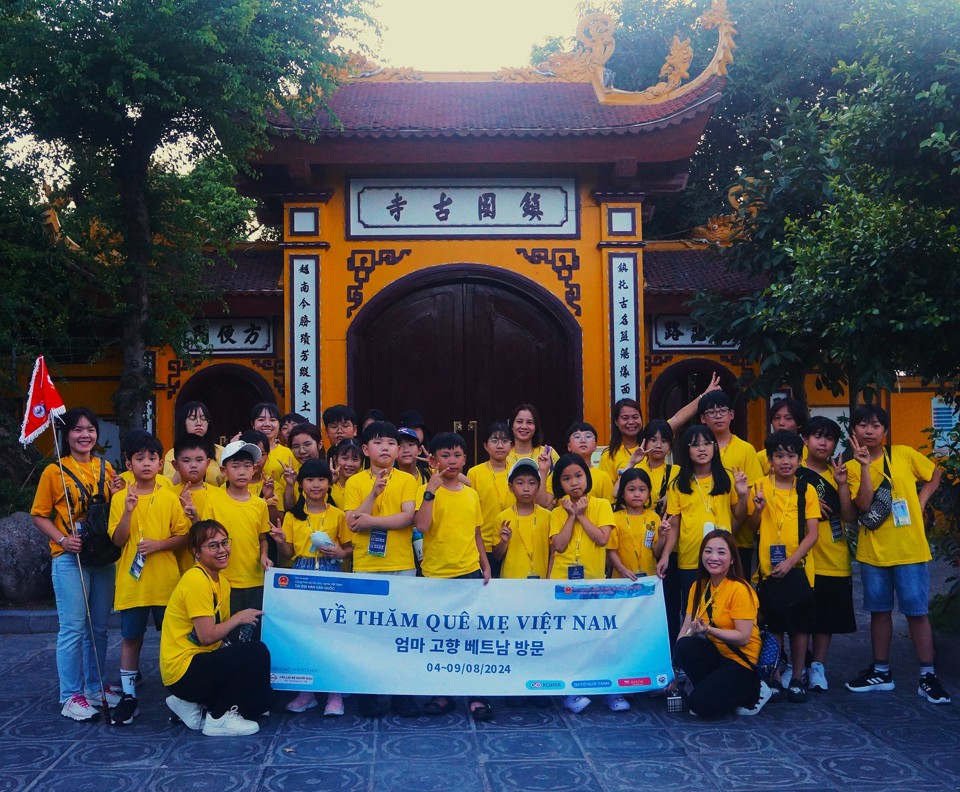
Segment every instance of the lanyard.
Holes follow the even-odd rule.
[[[694,476],[694,481],[705,510],[708,515],[713,515],[713,495],[706,496],[705,497],[698,478]],[[710,476],[712,482],[712,475],[711,477]]]
[[[530,575],[535,573],[532,547],[528,547],[523,535],[521,528],[521,521],[523,519],[519,514],[518,509],[514,505],[513,510],[517,519],[517,535],[520,540],[521,545],[527,557],[529,563]],[[533,523],[531,534],[531,544],[533,543],[536,532],[537,517],[535,506],[532,515],[528,515],[525,517],[532,517]]]
[[[777,544],[782,544],[781,538],[784,521],[787,515],[790,511],[791,503],[791,496],[796,493],[795,480],[794,485],[786,495],[786,503],[780,511],[779,518],[777,521]],[[773,475],[769,478],[772,494],[771,505],[775,511],[778,503],[777,492],[777,488],[775,487]]]

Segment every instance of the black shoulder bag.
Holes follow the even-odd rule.
[[[892,493],[891,474],[888,462],[887,450],[884,454],[884,478],[880,485],[875,489],[869,508],[859,516],[858,521],[863,528],[869,531],[875,530],[881,526],[890,515],[892,508]],[[866,475],[870,475],[868,467]]]
[[[115,562],[121,557],[121,549],[113,544],[108,532],[109,510],[109,503],[106,497],[105,484],[105,461],[101,459],[99,483],[97,493],[88,491],[81,480],[65,466],[60,466],[75,482],[80,492],[81,505],[85,507],[85,517],[83,521],[75,520],[76,535],[81,536],[82,546],[79,557],[81,563],[90,566],[105,566]]]

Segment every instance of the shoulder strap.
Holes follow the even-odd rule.
[[[806,522],[805,511],[805,501],[808,484],[806,480],[798,476],[796,490],[797,488],[798,500],[797,508],[798,510],[798,544],[803,542],[805,535]]]
[[[665,496],[669,482],[672,468],[672,464],[666,464],[665,467],[664,477],[662,482],[658,499],[661,499]]]
[[[93,493],[86,489],[84,484],[77,475],[74,474],[70,469],[63,465],[60,465],[61,469],[75,482],[79,489],[83,498],[91,498]]]
[[[105,482],[105,475],[106,461],[102,458],[100,458],[100,463],[99,488],[98,492],[101,497],[105,497],[106,495],[104,486]]]
[[[760,672],[757,664],[753,663],[749,659],[741,649],[735,645],[724,640],[724,644],[729,648],[749,666],[755,672],[759,674]],[[712,590],[706,604],[706,612],[710,626],[715,626],[712,614]]]

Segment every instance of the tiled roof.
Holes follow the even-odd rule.
[[[283,250],[276,246],[268,247],[241,248],[231,253],[230,260],[215,256],[212,267],[207,271],[205,279],[209,287],[226,295],[243,295],[282,296]]]
[[[698,291],[739,294],[761,288],[766,284],[764,279],[750,276],[742,272],[726,269],[724,258],[716,252],[702,249],[685,250],[645,250],[643,254],[643,269],[645,281],[645,292],[649,294],[691,294]]]
[[[315,132],[329,137],[370,137],[583,136],[635,134],[676,125],[695,116],[709,114],[718,99],[725,80],[715,76],[695,90],[679,98],[658,104],[630,105],[601,105],[593,87],[585,83],[440,82],[349,82],[341,86],[331,99],[330,106],[343,128],[322,112],[317,115]],[[292,127],[289,118],[279,118],[274,123],[279,132]]]

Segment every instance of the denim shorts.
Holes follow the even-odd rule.
[[[120,610],[120,622],[121,638],[128,640],[135,640],[143,637],[146,632],[149,618],[152,614],[154,625],[157,631],[161,630],[165,610],[165,606],[141,606]]]
[[[872,613],[893,612],[895,593],[900,612],[905,616],[922,616],[928,614],[929,588],[929,573],[928,562],[896,565],[885,567],[876,566],[860,562],[863,589],[864,609]]]

